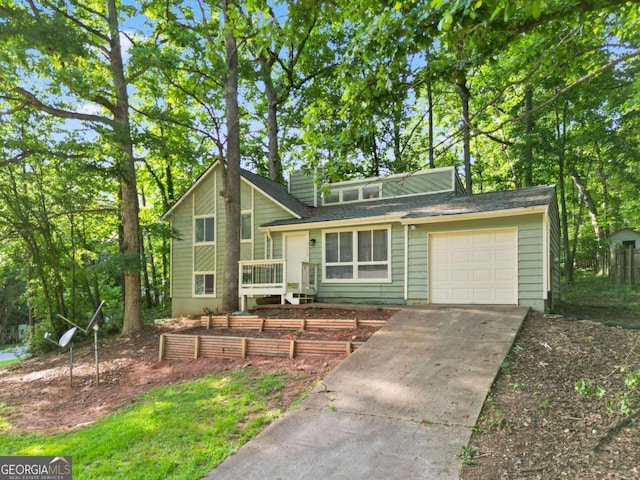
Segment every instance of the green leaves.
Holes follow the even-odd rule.
[[[602,387],[595,386],[592,380],[580,378],[576,383],[575,388],[578,393],[583,396],[587,398],[602,398],[606,392]]]

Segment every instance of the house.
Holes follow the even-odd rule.
[[[630,228],[625,228],[616,232],[609,237],[609,241],[612,252],[613,251],[620,248],[620,247],[637,249],[640,248],[640,233]]]
[[[277,298],[278,302],[300,303],[315,300],[323,302],[373,304],[520,304],[542,311],[552,307],[559,294],[559,229],[555,187],[549,186],[467,195],[453,166],[406,174],[333,183],[321,190],[312,177],[297,173],[291,175],[288,188],[245,170],[241,174],[241,232],[240,293],[244,309],[265,297]],[[222,181],[219,163],[213,163],[163,216],[180,235],[171,241],[171,291],[174,316],[202,313],[203,309],[220,310],[223,287],[225,211],[221,195]]]

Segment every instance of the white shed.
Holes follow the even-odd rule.
[[[612,249],[620,247],[640,249],[640,232],[634,230],[630,228],[625,228],[616,232],[609,237],[610,244]]]

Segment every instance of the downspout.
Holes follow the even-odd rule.
[[[408,237],[409,233],[409,225],[405,224],[404,227],[404,299],[406,304],[408,297],[408,280],[409,276],[408,275],[409,257],[408,253],[409,239]]]
[[[266,230],[266,240],[267,244],[265,247],[265,252],[268,256],[267,260],[268,259],[273,259],[273,241],[271,236],[271,232],[270,230]]]

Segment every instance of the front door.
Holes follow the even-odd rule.
[[[309,258],[308,239],[308,233],[304,233],[288,234],[284,234],[286,269],[287,286],[298,288],[300,287],[300,282],[301,266],[302,262],[308,262]]]

